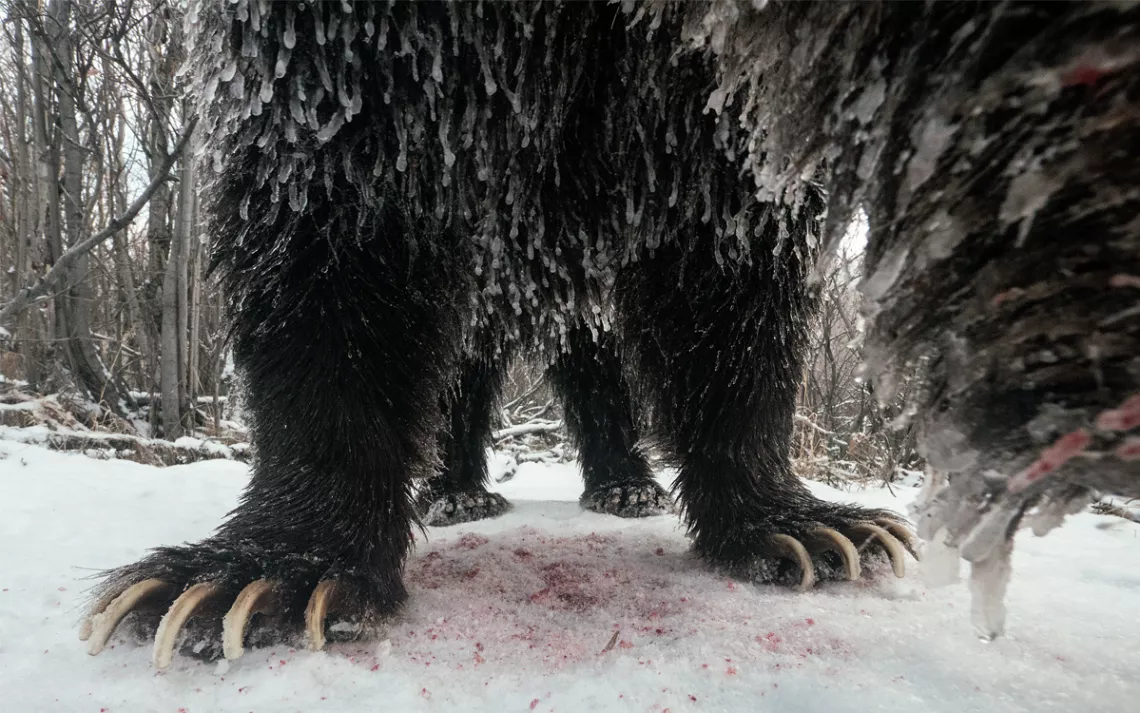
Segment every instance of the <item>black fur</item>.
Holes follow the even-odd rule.
[[[673,511],[672,499],[656,481],[640,445],[633,396],[625,376],[614,336],[607,334],[597,336],[580,324],[573,328],[545,377],[562,405],[566,424],[578,452],[585,483],[581,503],[586,509],[626,517],[641,517]],[[440,434],[441,473],[427,481],[417,496],[418,508],[428,525],[450,525],[501,515],[510,505],[501,495],[488,492],[485,454],[490,446],[496,407],[506,366],[510,363],[511,349],[506,344],[493,353],[486,348],[478,358],[466,358],[460,367],[458,385],[442,400],[447,426]]]
[[[1035,529],[1045,531],[1095,491],[1140,496],[1140,460],[1128,453],[1127,428],[1108,428],[1100,417],[1140,394],[1140,311],[1130,277],[1140,273],[1140,128],[1140,8],[1118,3],[775,3],[759,13],[745,3],[721,2],[690,10],[690,33],[708,41],[716,53],[723,103],[755,107],[745,121],[753,136],[749,161],[763,193],[792,201],[803,188],[791,177],[813,169],[828,178],[828,240],[836,241],[855,206],[865,206],[871,225],[863,285],[868,321],[865,358],[881,399],[893,398],[900,373],[910,368],[919,378],[906,409],[918,422],[922,450],[945,487],[931,491],[919,525],[926,537],[940,535],[975,563],[999,555],[1021,518],[1035,507],[1044,515]],[[1032,483],[1028,478],[1049,448],[1067,436],[1088,445]]]
[[[452,525],[497,516],[507,511],[511,505],[502,496],[487,491],[486,451],[491,445],[491,435],[496,422],[495,413],[504,375],[505,360],[486,356],[464,359],[460,366],[457,384],[443,397],[442,408],[448,424],[439,432],[439,451],[443,460],[440,473],[426,481],[417,495],[417,507],[427,525]]]
[[[638,517],[672,511],[672,502],[667,493],[657,484],[641,446],[633,395],[623,371],[616,341],[610,333],[596,337],[582,327],[569,334],[566,348],[554,361],[547,373],[548,381],[562,402],[566,426],[577,449],[585,483],[581,503],[586,509],[627,517]]]
[[[1111,323],[1101,352],[1088,353],[1088,323],[1059,336],[1063,368],[1028,367],[1051,311],[1111,313],[1103,286],[1112,270],[1137,274],[1136,191],[1115,193],[1111,206],[1091,197],[1137,186],[1136,70],[1106,70],[1108,94],[1061,85],[1055,103],[1018,104],[1036,91],[1031,74],[1117,36],[1135,40],[1136,11],[937,4],[780,4],[759,13],[741,4],[355,4],[272,4],[268,18],[243,1],[195,6],[196,75],[209,158],[216,171],[208,204],[217,265],[231,300],[236,359],[246,375],[258,461],[242,504],[209,541],[158,552],[109,576],[109,590],[155,575],[181,586],[209,579],[231,590],[261,576],[280,579],[296,608],[320,578],[341,577],[354,597],[343,606],[366,618],[391,611],[405,596],[400,576],[414,519],[410,483],[436,469],[441,395],[458,382],[444,467],[472,486],[486,479],[482,458],[504,354],[485,355],[485,343],[537,349],[547,355],[582,457],[588,490],[648,477],[631,404],[644,403],[679,471],[677,493],[697,551],[713,564],[765,581],[783,577],[769,553],[769,538],[884,515],[816,500],[790,472],[788,448],[804,333],[813,300],[808,278],[823,233],[833,237],[859,201],[868,205],[873,233],[868,256],[872,357],[888,367],[925,359],[924,419],[959,425],[968,447],[1016,470],[1040,448],[1022,427],[1049,402],[1086,419],[1136,390],[1137,317]],[[1018,146],[1036,146],[1045,164],[1052,130],[1065,139],[1061,153],[1086,161],[1045,199],[1035,222],[1020,205],[1002,208]],[[913,163],[912,133],[939,110],[967,126],[926,166]],[[1032,288],[1036,270],[1078,275],[1076,297]],[[961,239],[932,246],[926,237],[944,213],[967,222]],[[1104,482],[1140,490],[1135,465],[1110,459]],[[1023,284],[1032,298],[1018,307],[986,307],[997,292]],[[712,53],[684,48],[691,37],[710,39]],[[1076,226],[1091,238],[1066,240]]]

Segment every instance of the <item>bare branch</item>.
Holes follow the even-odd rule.
[[[497,442],[509,437],[532,433],[539,433],[554,432],[560,430],[563,425],[562,420],[550,422],[531,422],[513,426],[495,431],[492,435],[492,439]]]
[[[21,289],[12,300],[0,308],[0,324],[7,324],[18,314],[29,306],[44,299],[54,292],[67,286],[62,284],[68,275],[72,264],[97,245],[129,225],[168,176],[175,163],[187,146],[197,121],[196,117],[189,120],[178,141],[148,185],[123,214],[114,218],[98,233],[64,251],[51,269],[33,285]]]

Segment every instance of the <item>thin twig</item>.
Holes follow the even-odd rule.
[[[112,219],[104,229],[87,239],[80,242],[63,252],[52,268],[33,285],[23,288],[6,304],[0,309],[0,324],[7,324],[18,314],[29,306],[45,299],[50,293],[68,288],[63,284],[69,275],[72,264],[97,245],[129,225],[165,180],[189,141],[197,121],[195,116],[187,124],[176,145],[148,185],[123,214]]]

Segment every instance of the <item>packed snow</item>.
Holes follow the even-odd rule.
[[[514,502],[513,512],[493,521],[430,530],[418,539],[406,573],[412,598],[381,641],[363,645],[336,644],[320,654],[280,647],[250,650],[236,663],[207,663],[180,656],[165,674],[153,671],[149,647],[116,635],[107,650],[92,659],[76,636],[93,571],[138,559],[149,547],[202,538],[235,504],[247,477],[246,466],[228,460],[164,468],[52,452],[34,444],[0,441],[0,709],[7,711],[169,712],[266,711],[726,711],[1130,711],[1140,697],[1140,617],[1135,616],[1140,583],[1140,526],[1121,518],[1081,514],[1044,539],[1021,533],[1014,554],[1007,637],[983,644],[971,629],[966,585],[932,587],[933,564],[911,566],[908,578],[822,584],[809,593],[733,581],[711,571],[689,554],[683,528],[674,516],[631,521],[581,511],[577,504],[581,484],[574,466],[527,463],[496,489]],[[842,492],[813,484],[818,495],[905,510],[915,488]]]

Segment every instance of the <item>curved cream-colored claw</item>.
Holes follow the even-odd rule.
[[[305,629],[310,650],[317,651],[322,650],[326,642],[324,623],[329,609],[329,605],[336,588],[336,580],[322,580],[315,588],[308,602],[305,613]]]
[[[905,577],[905,551],[901,543],[883,527],[871,522],[858,522],[847,530],[858,538],[866,537],[858,547],[859,551],[863,550],[876,540],[884,547],[890,560],[894,574],[900,578]]]
[[[226,659],[237,659],[244,654],[243,642],[245,633],[251,616],[255,613],[262,613],[272,610],[275,605],[275,582],[263,578],[249,584],[239,593],[230,609],[223,618],[223,652]]]
[[[216,583],[198,583],[185,590],[172,604],[161,620],[156,631],[152,662],[155,668],[160,670],[168,668],[172,664],[174,646],[178,635],[183,625],[194,613],[199,606],[213,597],[219,592]]]
[[[874,521],[896,537],[917,562],[922,560],[921,550],[918,539],[910,529],[904,524],[900,522],[886,518],[879,518]]]
[[[80,629],[80,640],[88,641],[88,655],[96,655],[100,653],[122,619],[140,603],[170,589],[172,585],[157,579],[148,579],[132,585],[116,595],[104,597],[95,604],[90,614],[82,623]]]
[[[782,534],[771,535],[772,549],[773,553],[787,558],[796,561],[803,573],[797,589],[804,591],[812,588],[815,583],[815,571],[810,555],[802,543],[798,540],[788,535]]]
[[[820,549],[826,549],[834,552],[843,559],[847,580],[856,580],[860,577],[861,569],[859,554],[851,540],[835,529],[820,526],[811,532]]]

